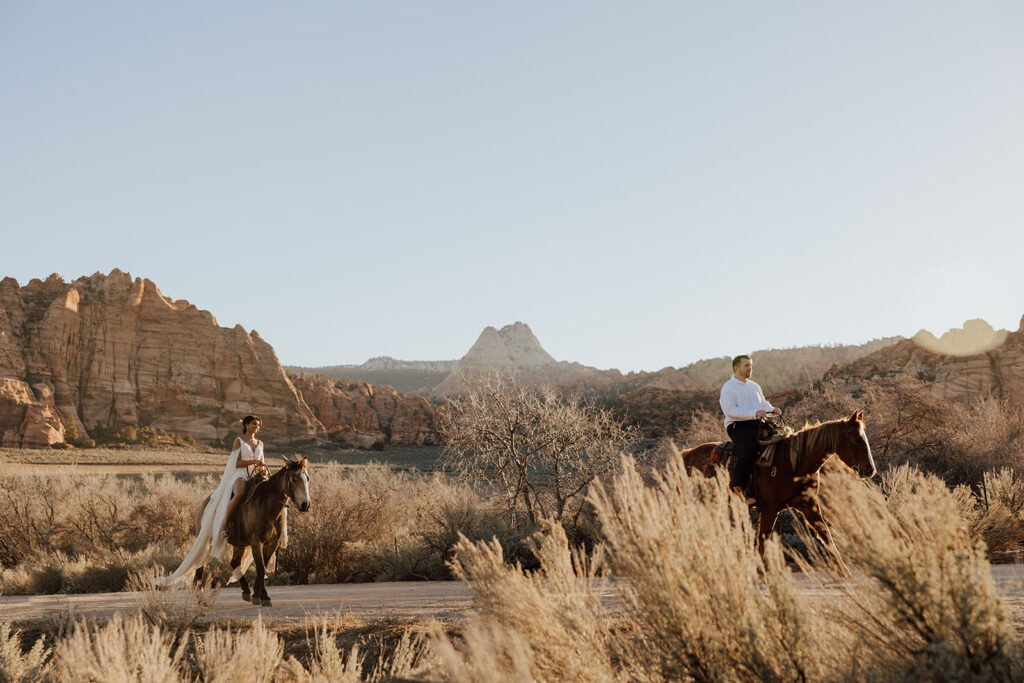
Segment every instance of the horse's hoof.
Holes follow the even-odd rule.
[[[242,596],[243,601],[250,602],[252,601],[252,597],[251,594],[247,593],[243,593]]]
[[[263,598],[262,601],[261,606],[266,607],[271,607],[272,605],[271,600],[268,598]]]

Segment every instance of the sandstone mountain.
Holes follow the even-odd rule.
[[[853,383],[886,376],[907,375],[940,385],[951,400],[966,401],[982,398],[996,398],[1018,405],[1024,405],[1024,318],[1016,331],[994,330],[984,321],[976,320],[965,323],[964,328],[948,332],[937,340],[933,335],[919,333],[912,339],[905,339],[892,346],[881,349],[836,369],[834,376],[837,380]],[[945,353],[935,353],[934,349],[943,349]]]
[[[219,327],[212,315],[183,300],[175,301],[163,295],[153,282],[114,269],[108,276],[98,273],[66,284],[56,273],[44,281],[32,280],[22,288],[11,277],[0,280],[0,443],[5,446],[46,446],[64,442],[66,426],[73,425],[80,439],[125,425],[150,426],[207,441],[219,440],[239,429],[239,418],[252,412],[264,417],[266,441],[281,443],[326,438],[342,426],[325,413],[328,425],[319,420],[281,367],[271,346],[254,331]],[[371,411],[400,410],[399,429],[378,427],[395,423],[395,415],[381,415],[373,435],[391,439],[414,433],[417,440],[425,437],[404,422],[422,413],[402,407],[404,398],[396,394],[387,401],[374,401],[365,392],[351,399],[354,404],[369,405]],[[349,389],[322,389],[317,398]],[[425,420],[424,428],[429,434],[432,422]]]
[[[435,409],[424,397],[405,395],[388,386],[379,386],[360,381],[351,382],[323,376],[302,376],[290,375],[290,379],[306,401],[318,421],[324,425],[331,440],[345,447],[368,448],[383,444],[439,444],[439,424]]]
[[[498,330],[491,326],[486,327],[466,354],[457,362],[449,375],[431,391],[430,396],[436,399],[459,394],[463,389],[461,378],[466,374],[494,371],[514,371],[519,379],[528,383],[546,383],[563,392],[590,393],[603,390],[622,380],[622,374],[616,370],[605,371],[575,363],[556,361],[541,345],[528,325],[517,321]]]

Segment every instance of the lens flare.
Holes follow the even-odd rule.
[[[912,340],[921,347],[933,353],[954,356],[967,356],[980,354],[996,349],[1004,343],[1009,333],[1003,329],[996,330],[984,320],[974,319],[965,322],[962,328],[951,329],[938,338],[927,330],[923,329],[913,336]]]

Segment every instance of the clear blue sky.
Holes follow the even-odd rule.
[[[8,2],[0,4],[0,273],[24,283],[56,271],[68,279],[117,267],[154,280],[168,297],[189,299],[228,326],[239,323],[270,340],[283,363],[309,365],[360,362],[373,355],[428,359],[457,358],[486,326],[526,321],[553,356],[604,368],[651,369],[766,347],[862,341],[929,328],[937,334],[974,316],[1016,330],[1024,304],[1024,4],[1017,2],[511,2]]]

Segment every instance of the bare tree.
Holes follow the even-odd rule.
[[[618,455],[636,442],[636,431],[626,427],[610,413],[576,397],[562,398],[549,386],[526,386],[510,374],[490,373],[463,377],[464,394],[443,411],[442,425],[446,463],[464,474],[483,477],[496,483],[504,494],[506,507],[513,529],[518,526],[517,511],[521,503],[530,522],[535,524],[541,517],[561,520],[571,514],[571,525],[578,520],[584,492],[593,480],[610,472],[618,465]]]

